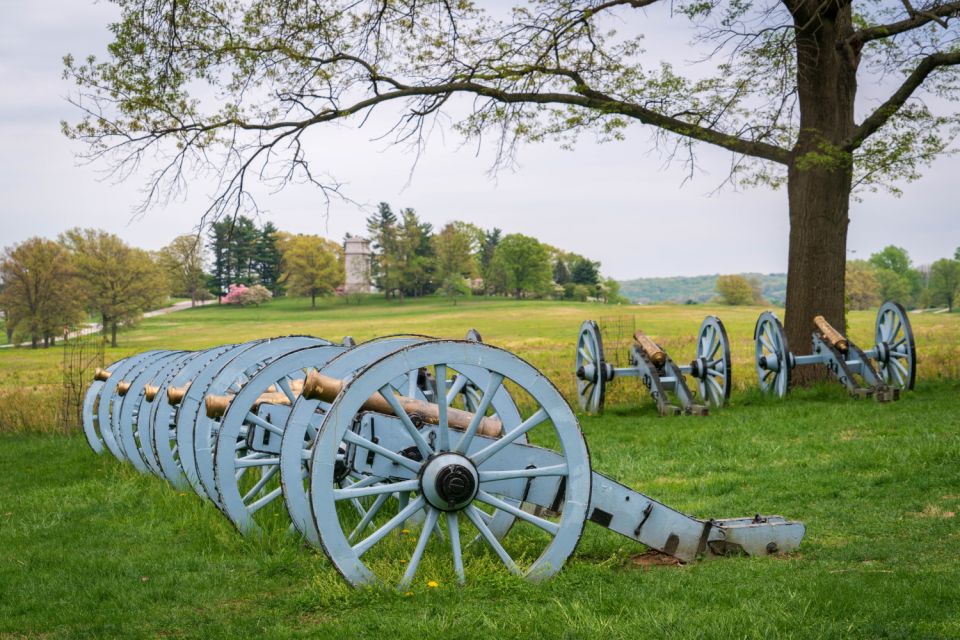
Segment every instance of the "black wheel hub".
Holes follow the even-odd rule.
[[[438,494],[449,503],[454,504],[459,503],[472,497],[476,490],[476,483],[473,475],[467,467],[457,464],[453,464],[443,468],[437,475],[435,487]]]

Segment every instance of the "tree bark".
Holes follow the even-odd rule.
[[[111,322],[111,347],[117,347],[117,342],[118,322]]]
[[[810,354],[814,317],[822,314],[839,332],[844,333],[846,239],[849,222],[849,201],[852,189],[852,156],[841,149],[841,144],[854,130],[854,105],[858,56],[845,42],[852,30],[850,6],[834,4],[814,20],[802,15],[797,18],[798,94],[801,110],[800,130],[788,170],[788,192],[790,225],[785,327],[791,351],[796,354]],[[801,367],[793,372],[793,382],[804,385],[827,376],[825,367]]]
[[[311,291],[311,308],[315,308],[316,293],[315,291]]]

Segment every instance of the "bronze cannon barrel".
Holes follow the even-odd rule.
[[[814,323],[825,339],[839,351],[845,353],[848,351],[849,343],[847,339],[834,328],[830,324],[821,314],[814,318]]]
[[[313,370],[308,373],[305,381],[291,381],[291,387],[296,395],[302,395],[307,399],[331,402],[336,398],[344,384],[342,380],[330,377]],[[437,404],[400,395],[396,399],[406,414],[425,423],[439,424],[439,408]],[[234,395],[210,395],[205,397],[206,415],[211,418],[218,418],[224,415],[233,399]],[[447,412],[448,424],[451,429],[465,432],[474,417],[473,413],[448,406]],[[396,414],[390,403],[378,393],[364,401],[362,409],[390,415]],[[483,417],[478,426],[477,433],[489,437],[499,437],[503,430],[502,422],[492,417]],[[255,404],[290,404],[290,400],[284,393],[268,390],[257,398]]]
[[[660,367],[666,362],[667,356],[665,352],[650,338],[640,330],[637,330],[633,336],[635,344],[642,350],[647,357],[655,366]]]

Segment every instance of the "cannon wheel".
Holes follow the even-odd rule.
[[[201,352],[190,352],[172,362],[168,362],[154,377],[152,385],[158,388],[158,392],[152,400],[147,400],[146,393],[137,413],[137,425],[134,433],[137,447],[141,452],[143,460],[151,472],[158,477],[164,478],[164,472],[158,460],[154,447],[153,428],[154,430],[157,403],[166,403],[166,397],[160,389],[175,372],[184,366],[184,364],[197,357]]]
[[[755,343],[756,367],[761,391],[765,393],[774,393],[779,397],[785,397],[789,389],[791,376],[791,358],[786,335],[782,325],[776,315],[771,312],[767,311],[761,314],[755,326]],[[762,365],[766,362],[767,366]]]
[[[457,582],[465,582],[462,535],[470,539],[474,528],[482,542],[469,548],[472,553],[488,547],[512,573],[540,580],[558,572],[577,545],[583,530],[592,485],[588,451],[575,416],[557,389],[532,366],[510,353],[488,345],[464,341],[430,341],[406,347],[371,364],[346,385],[325,415],[311,456],[310,493],[313,515],[323,549],[338,570],[353,586],[385,582],[408,588],[427,553],[430,575],[452,568]],[[390,401],[389,383],[398,373],[415,366],[433,369],[440,388],[440,419],[435,438],[425,438],[404,412],[398,420],[421,456],[410,456],[375,445],[353,429],[365,400],[376,393]],[[468,367],[483,370],[487,373],[479,414],[485,414],[495,395],[509,382],[512,389],[525,394],[525,418],[521,425],[498,439],[475,437],[472,431],[452,432],[446,423],[446,383],[448,372]],[[559,515],[533,515],[493,496],[491,483],[543,476],[560,477],[564,487],[557,504]],[[397,463],[398,477],[379,485],[341,489],[335,483],[339,453],[349,448],[376,454]],[[535,440],[552,442],[561,453],[564,463],[544,468],[526,468],[510,456],[508,444],[529,431]],[[371,499],[400,490],[411,492],[410,502],[394,512],[384,508],[359,521],[347,503],[359,495]],[[524,526],[506,542],[517,540],[506,549],[485,523],[492,518],[480,505],[515,516]],[[458,475],[457,502],[437,506],[442,477]],[[422,510],[427,514],[423,525],[414,536],[403,526],[410,516]]]
[[[903,390],[910,390],[914,388],[916,373],[916,350],[913,332],[907,313],[901,305],[892,301],[887,301],[879,308],[876,323],[876,348],[878,369],[884,381]]]
[[[170,387],[181,387],[199,380],[207,370],[211,376],[210,366],[226,352],[236,349],[241,349],[244,345],[224,345],[198,353],[170,375],[162,384],[157,397],[151,407],[150,419],[152,426],[150,432],[153,454],[165,478],[178,489],[186,489],[191,483],[185,472],[189,467],[192,474],[193,464],[182,461],[181,454],[186,451],[178,446],[178,429],[185,427],[186,420],[180,420],[183,403],[173,406],[169,403],[167,393]],[[192,447],[189,451],[192,460]]]
[[[702,323],[697,338],[696,362],[698,370],[697,381],[700,398],[715,407],[722,407],[730,397],[732,386],[732,371],[730,343],[724,326],[720,319],[712,315],[706,317]]]
[[[319,534],[312,519],[307,476],[309,459],[323,413],[330,407],[327,403],[299,397],[285,425],[280,454],[280,476],[287,509],[294,526],[312,544],[320,546]],[[319,370],[324,374],[339,379],[352,377],[363,367],[399,349],[433,339],[425,336],[408,336],[378,338],[361,344],[348,352],[339,355]],[[502,390],[494,399],[493,406],[506,425],[520,425],[519,412],[506,390]],[[404,393],[426,400],[422,389],[415,387],[411,389],[408,381],[417,379],[416,370],[399,372],[392,384]],[[497,536],[506,535],[513,523],[513,517],[508,514],[502,514],[488,525]],[[466,406],[467,397],[454,391],[473,384],[471,379],[461,376],[448,384],[447,398],[460,397]],[[524,436],[520,442],[526,441]]]
[[[103,384],[97,405],[97,423],[100,439],[113,456],[122,461],[126,459],[125,454],[115,436],[116,431],[115,424],[119,418],[123,397],[119,395],[118,386],[121,382],[129,381],[153,361],[166,355],[167,351],[156,350],[142,353],[125,359],[113,369],[110,377]]]
[[[219,425],[214,456],[214,474],[220,509],[242,534],[248,534],[263,528],[267,522],[276,522],[278,511],[275,505],[282,505],[279,458],[280,446],[290,409],[280,404],[257,406],[257,399],[271,387],[285,395],[291,406],[299,399],[291,386],[291,381],[304,379],[308,371],[322,366],[335,356],[345,351],[345,346],[322,345],[308,347],[287,353],[277,358],[257,373],[233,398]],[[251,447],[248,438],[251,431],[258,433],[257,429],[264,431],[264,446],[259,450]]]
[[[139,432],[141,413],[148,414],[150,406],[145,397],[145,387],[156,379],[167,366],[190,355],[188,352],[171,351],[149,363],[138,371],[135,376],[128,376],[130,387],[120,403],[115,403],[115,408],[119,404],[119,415],[115,425],[116,429],[114,436],[129,462],[141,473],[148,473],[150,469],[140,442],[141,436]]]
[[[99,415],[98,406],[102,390],[104,386],[104,381],[93,380],[85,393],[82,412],[83,430],[88,444],[95,453],[102,454],[105,449],[103,438],[99,432]],[[127,359],[121,359],[108,366],[105,370],[112,373],[122,366]]]
[[[207,416],[205,408],[205,396],[210,395],[220,396],[230,393],[237,393],[261,370],[272,361],[289,352],[311,346],[331,345],[325,339],[308,336],[286,336],[262,341],[239,353],[219,370],[202,393],[202,397],[195,410],[193,424],[193,460],[202,495],[207,497],[219,507],[221,503],[214,474],[214,453],[220,421]],[[192,384],[188,396],[193,392]]]
[[[575,363],[576,386],[580,409],[590,414],[600,413],[603,409],[605,398],[605,371],[606,366],[601,335],[597,322],[588,319],[581,324],[577,345]],[[593,373],[592,378],[587,373],[586,369],[592,369]]]

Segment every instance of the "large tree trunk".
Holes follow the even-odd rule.
[[[844,332],[846,239],[849,221],[849,202],[852,186],[852,158],[838,147],[853,131],[857,56],[845,43],[852,28],[850,6],[839,8],[824,10],[814,21],[803,15],[797,15],[798,93],[801,112],[800,131],[788,171],[788,191],[790,227],[785,327],[791,351],[796,354],[810,354],[814,317],[821,314],[839,331]],[[794,370],[793,381],[802,384],[823,378],[827,374],[824,367],[805,367]]]

